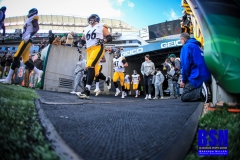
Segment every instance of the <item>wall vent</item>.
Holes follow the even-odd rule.
[[[68,88],[72,89],[73,87],[73,85],[74,81],[70,79],[60,78],[59,79],[59,87],[64,88]]]

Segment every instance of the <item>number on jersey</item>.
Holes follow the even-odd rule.
[[[91,34],[90,32],[91,30],[88,31],[86,35],[86,39],[88,40],[91,39],[95,39],[96,37],[96,32],[95,34],[96,29],[94,29]]]
[[[114,64],[115,67],[118,67],[119,61],[115,61]]]

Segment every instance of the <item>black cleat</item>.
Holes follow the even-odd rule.
[[[86,86],[85,89],[83,93],[78,93],[76,94],[79,98],[84,99],[89,99],[90,92],[88,88]]]
[[[108,89],[111,89],[111,77],[109,75],[107,78],[107,81],[106,81]]]

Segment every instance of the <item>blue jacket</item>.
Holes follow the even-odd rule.
[[[181,68],[182,80],[185,84],[188,82],[195,87],[198,88],[202,85],[203,81],[211,81],[211,75],[205,63],[204,58],[204,54],[202,49],[200,48],[201,44],[194,38],[190,38],[190,39],[186,41],[181,50],[180,58],[181,60]]]

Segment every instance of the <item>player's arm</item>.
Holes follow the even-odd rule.
[[[112,41],[112,37],[109,31],[108,32],[108,28],[107,25],[104,25],[103,28],[103,34],[105,38],[104,37],[104,42],[107,43]]]
[[[31,37],[32,36],[38,32],[39,28],[38,20],[38,16],[34,16],[32,22],[33,28],[33,32],[31,33]]]
[[[101,62],[106,62],[106,59],[104,55],[100,61]]]
[[[123,60],[122,62],[124,65],[124,67],[128,67],[128,64],[126,60]]]
[[[127,67],[128,65],[128,64],[125,58],[123,58],[122,61],[124,67]]]

